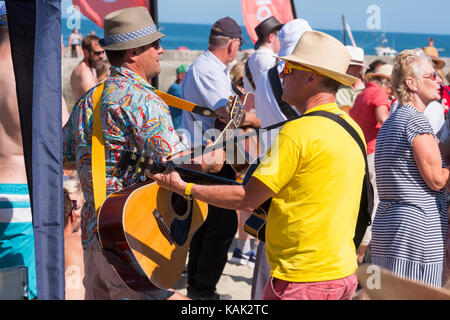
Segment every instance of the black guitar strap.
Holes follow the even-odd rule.
[[[256,88],[256,85],[255,84],[249,67],[248,60],[247,60],[245,64],[245,74],[247,78],[255,91]]]
[[[298,115],[290,105],[281,99],[282,95],[282,89],[281,82],[279,76],[278,70],[277,69],[277,65],[273,66],[270,70],[269,68],[268,75],[273,93],[279,107],[281,111],[288,120],[293,119],[298,117]]]

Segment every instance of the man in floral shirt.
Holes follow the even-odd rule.
[[[160,44],[160,40],[164,35],[158,31],[146,8],[137,7],[120,10],[105,16],[105,38],[98,42],[103,47],[112,66],[110,77],[106,80],[101,101],[101,122],[104,136],[107,194],[120,190],[137,181],[127,176],[115,176],[111,173],[120,160],[120,150],[135,148],[141,153],[151,152],[163,158],[183,151],[187,148],[181,143],[174,129],[167,105],[157,96],[149,83],[152,78],[160,73],[160,56],[164,51]],[[86,201],[82,211],[82,240],[84,251],[86,299],[168,299],[185,298],[178,293],[170,290],[159,290],[154,292],[138,293],[126,287],[118,277],[101,252],[97,236],[97,220],[93,197],[92,174],[92,151],[93,95],[95,88],[93,88],[75,104],[68,123],[64,129],[64,162],[75,162]]]

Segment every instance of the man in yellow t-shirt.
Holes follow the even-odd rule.
[[[184,182],[175,171],[150,176],[163,187],[184,195],[221,207],[252,211],[268,199],[272,198],[267,220],[266,237],[266,251],[271,270],[271,276],[264,290],[263,299],[351,299],[357,287],[356,271],[357,267],[356,250],[353,242],[365,169],[365,161],[359,146],[348,132],[332,120],[319,116],[310,116],[291,121],[283,126],[268,153],[245,186],[207,186]],[[283,100],[296,107],[301,115],[320,110],[338,114],[353,127],[364,142],[362,130],[347,114],[339,109],[335,101],[335,94],[340,84],[350,85],[357,79],[346,74],[350,59],[347,49],[336,39],[319,31],[305,31],[291,55],[279,58],[285,61],[285,67],[280,75],[283,80]]]

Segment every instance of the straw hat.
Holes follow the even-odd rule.
[[[99,40],[100,46],[106,50],[122,50],[136,48],[152,43],[165,36],[165,35],[159,32],[151,17],[146,7],[131,7],[112,12],[104,17],[104,38]]]
[[[335,38],[329,35],[319,31],[305,31],[293,51],[291,55],[276,58],[302,65],[315,71],[323,75],[333,79],[345,85],[351,85],[358,79],[345,73],[351,60],[351,56],[343,44]]]
[[[432,59],[432,61],[436,63],[437,65],[437,69],[441,69],[445,67],[446,63],[445,61],[439,58],[439,55],[437,50],[433,47],[424,47],[423,50],[424,53]]]
[[[364,76],[364,79],[366,82],[370,82],[374,77],[383,77],[389,80],[391,80],[392,71],[393,69],[393,65],[389,64],[385,64],[381,66],[380,66],[376,72],[368,73]]]

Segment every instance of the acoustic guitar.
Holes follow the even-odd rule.
[[[148,172],[155,173],[162,172],[168,168],[176,170],[185,181],[203,184],[240,184],[235,181],[176,166],[171,162],[159,162],[131,151],[123,151],[121,157],[119,170],[128,174],[141,175],[140,181],[129,187],[108,196],[98,212],[98,230],[99,240],[105,256],[128,287],[136,291],[149,291],[157,288],[170,288],[174,286],[181,275],[185,263],[190,242],[194,234],[207,217],[207,204],[197,200],[188,200],[180,195],[159,187],[154,180],[144,178]]]

